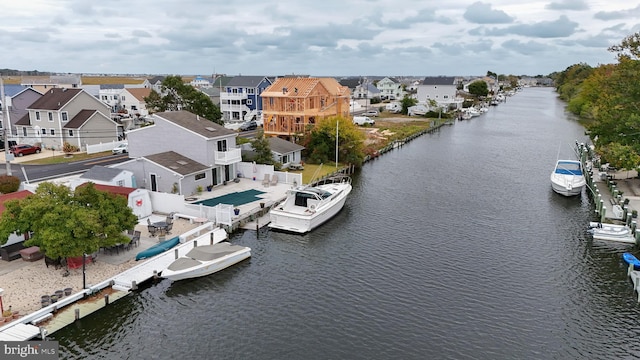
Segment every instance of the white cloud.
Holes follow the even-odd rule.
[[[213,0],[153,0],[96,2],[83,0],[31,0],[4,4],[0,17],[0,41],[5,49],[12,49],[3,56],[3,68],[63,72],[177,74],[209,74],[213,72],[251,75],[309,74],[314,75],[438,75],[483,74],[489,69],[511,74],[544,74],[565,69],[568,65],[584,62],[594,65],[616,61],[606,49],[639,29],[636,20],[640,14],[640,6],[631,8],[625,0],[610,0],[605,3],[582,0],[498,0],[494,1],[452,0],[437,5],[431,2],[368,0],[306,2],[294,0],[266,0],[254,3]]]

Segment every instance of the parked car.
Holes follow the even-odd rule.
[[[257,129],[258,126],[256,121],[255,120],[251,120],[242,124],[239,128],[240,131],[245,131]]]
[[[113,148],[112,150],[112,154],[124,154],[128,153],[128,143],[122,143]]]
[[[20,157],[24,155],[39,153],[41,152],[41,147],[39,146],[34,146],[26,144],[19,144],[10,148],[10,152],[16,156]]]
[[[379,116],[379,114],[378,110],[374,109],[369,109],[371,110],[367,110],[364,114],[363,112],[362,116],[366,116],[375,117]]]
[[[18,144],[16,143],[18,142],[11,140],[9,140],[8,143],[8,148],[10,149]],[[5,141],[4,139],[0,139],[0,150],[4,150],[5,148]]]

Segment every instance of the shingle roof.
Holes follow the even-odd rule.
[[[89,109],[86,109],[82,110],[75,116],[65,125],[64,126],[65,129],[77,129],[79,128],[87,122],[90,117],[94,115],[94,114],[98,111]]]
[[[159,165],[169,169],[181,175],[187,175],[203,171],[210,168],[191,159],[172,151],[168,151],[147,156],[145,156],[146,159]]]
[[[257,87],[265,78],[265,76],[235,76],[225,85],[231,87]]]
[[[138,101],[143,102],[144,102],[144,98],[149,96],[151,92],[151,88],[127,88],[126,90],[134,96]]]
[[[300,145],[294,143],[277,137],[269,137],[268,139],[270,146],[271,151],[275,152],[279,154],[287,154],[296,151],[305,149]]]
[[[27,113],[21,117],[15,124],[17,126],[29,126],[31,125],[30,122],[29,114]]]
[[[28,109],[44,110],[59,110],[65,105],[69,102],[78,94],[84,90],[80,89],[55,88],[46,91],[43,95],[30,106],[29,105]]]
[[[112,168],[98,165],[95,165],[83,174],[79,178],[101,181],[111,181],[120,174],[124,170],[120,169]]]
[[[199,134],[208,139],[231,134],[235,134],[237,133],[203,117],[194,114],[188,111],[181,110],[183,111],[175,111],[155,113],[154,115],[179,126]]]
[[[437,77],[427,77],[423,80],[422,84],[425,85],[455,85],[455,77],[441,76]]]
[[[124,84],[100,84],[99,86],[101,90],[116,89],[123,89],[125,88]]]

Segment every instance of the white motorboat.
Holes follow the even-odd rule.
[[[585,179],[581,163],[575,160],[558,160],[554,169],[550,177],[552,189],[557,193],[566,196],[574,196],[581,193],[586,184],[586,179]]]
[[[589,225],[589,231],[593,236],[594,239],[628,243],[637,243],[634,235],[629,227],[625,225],[608,224],[604,224],[597,222],[591,222]]]
[[[307,233],[325,222],[337,214],[343,207],[347,197],[352,190],[351,179],[352,178],[345,176],[328,179],[330,182],[314,186],[301,186],[295,187],[289,191],[285,200],[275,207],[270,210],[270,222],[268,226],[274,229],[297,233]]]
[[[209,275],[222,270],[250,257],[251,255],[249,247],[234,245],[227,242],[221,242],[217,244],[196,246],[183,256],[177,259],[161,272],[161,277],[172,280],[181,280]]]

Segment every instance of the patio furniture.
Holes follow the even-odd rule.
[[[148,225],[148,232],[149,232],[151,237],[154,237],[156,234],[158,230],[158,228],[156,226],[152,225]]]
[[[271,177],[271,181],[270,185],[274,186],[277,185],[278,181],[278,176],[277,174],[273,174]]]
[[[269,174],[265,174],[262,183],[263,186],[268,187],[270,183],[270,176]]]

